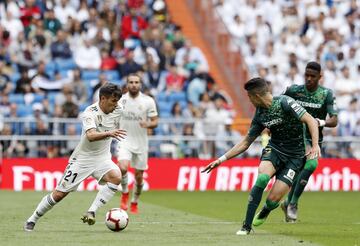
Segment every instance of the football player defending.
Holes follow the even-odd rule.
[[[266,81],[261,78],[253,78],[244,85],[245,90],[247,90],[250,101],[257,108],[247,136],[218,159],[210,163],[202,172],[208,173],[225,161],[234,157],[246,151],[252,143],[261,133],[266,128],[270,129],[271,133],[271,137],[268,145],[264,148],[258,170],[258,175],[255,184],[250,193],[245,220],[242,227],[236,234],[239,235],[246,235],[250,233],[252,225],[257,226],[263,224],[271,211],[278,207],[281,199],[290,189],[297,174],[300,170],[303,164],[303,159],[305,155],[303,128],[302,124],[305,123],[309,128],[313,144],[308,154],[311,160],[320,154],[320,148],[318,144],[318,132],[316,120],[291,98],[283,95],[274,98],[269,91]],[[261,200],[263,192],[272,176],[276,176],[276,180],[271,190],[261,211],[254,217],[257,208]]]
[[[332,90],[319,85],[319,81],[321,77],[321,67],[319,63],[315,62],[309,62],[306,67],[305,72],[305,85],[293,85],[287,89],[284,94],[295,99],[297,103],[304,107],[310,115],[317,119],[319,131],[319,143],[321,147],[323,137],[322,131],[323,127],[336,127],[338,122],[337,115],[337,109],[335,99]],[[305,188],[308,181],[311,175],[315,170],[318,164],[318,158],[310,159],[308,155],[305,165],[299,174],[290,191],[286,200],[281,203],[281,207],[285,214],[285,222],[295,222],[298,217],[298,201]],[[307,128],[305,142],[307,151],[311,146],[311,137]],[[325,118],[329,115],[328,119]]]
[[[118,104],[118,102],[122,95],[121,88],[114,84],[108,83],[100,87],[99,97],[99,101],[86,108],[83,114],[82,121],[82,133],[80,142],[70,157],[63,176],[54,191],[47,195],[42,199],[33,213],[26,221],[24,227],[24,231],[33,231],[35,225],[40,218],[71,192],[76,190],[80,183],[88,177],[91,176],[98,180],[100,184],[105,184],[98,192],[93,202],[88,210],[82,218],[83,222],[92,225],[95,223],[95,214],[98,209],[111,199],[117,190],[117,188],[121,181],[121,173],[117,165],[111,159],[110,146],[113,138],[120,140],[126,135],[126,131],[116,128],[116,122],[119,116],[113,113]]]
[[[143,173],[148,167],[148,143],[147,128],[155,128],[158,124],[158,115],[155,102],[153,98],[145,94],[141,93],[141,78],[136,74],[130,74],[126,80],[126,85],[128,92],[123,95],[119,102],[122,108],[122,111],[120,115],[120,128],[126,130],[127,134],[127,138],[118,143],[118,154],[117,152],[118,164],[122,173],[122,179],[121,183],[122,189],[122,193],[120,205],[121,209],[126,210],[128,209],[129,192],[128,189],[128,168],[130,164],[135,170],[135,180],[130,208],[130,212],[136,214],[138,213],[138,200],[143,188]]]

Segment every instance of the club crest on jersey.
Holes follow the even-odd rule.
[[[125,99],[120,102],[124,105],[126,104],[126,99]]]
[[[318,99],[320,100],[324,100],[325,99],[325,95],[324,94],[320,94],[319,96],[318,94]]]
[[[86,118],[85,120],[86,124],[91,124],[92,120],[91,118]]]
[[[140,110],[142,110],[142,106],[141,105],[137,108]]]

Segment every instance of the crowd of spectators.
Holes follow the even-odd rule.
[[[219,89],[209,73],[208,63],[202,51],[183,35],[181,26],[171,22],[165,2],[161,0],[106,0],[102,1],[90,0],[5,0],[0,2],[0,119],[14,119],[20,117],[26,121],[5,123],[1,120],[0,131],[1,136],[15,136],[10,140],[2,141],[4,157],[38,156],[43,157],[52,157],[68,155],[74,147],[73,142],[45,140],[31,141],[18,141],[16,136],[23,135],[66,136],[79,135],[81,128],[79,123],[61,123],[58,118],[77,119],[85,108],[98,99],[99,86],[109,81],[123,86],[125,77],[131,73],[139,73],[143,78],[144,92],[157,98],[161,118],[180,118],[194,119],[192,123],[164,124],[148,134],[157,135],[183,135],[204,137],[208,134],[214,136],[219,133],[217,123],[224,127],[225,120],[231,120],[233,116],[227,94]],[[174,140],[159,144],[150,154],[156,157],[168,152],[169,146],[176,149],[171,156],[203,156],[209,158],[216,153],[214,142],[206,144]]]
[[[0,135],[15,137],[1,142],[5,157],[30,156],[54,157],[68,155],[75,146],[73,141],[18,141],[16,135],[75,136],[80,134],[81,127],[79,123],[62,123],[58,118],[78,119],[85,108],[98,99],[98,88],[109,80],[123,86],[125,77],[131,73],[138,73],[143,77],[144,92],[156,98],[161,118],[179,119],[179,123],[164,123],[148,134],[155,136],[173,136],[166,141],[151,141],[150,156],[193,157],[210,158],[220,154],[241,138],[238,132],[231,130],[233,113],[228,95],[220,89],[209,73],[209,65],[202,51],[183,35],[182,27],[172,22],[164,0],[21,0],[15,1],[5,0],[0,2]],[[359,136],[360,122],[359,104],[360,86],[358,82],[360,71],[359,32],[360,28],[358,1],[307,0],[301,1],[271,0],[267,1],[245,0],[213,0],[215,10],[232,34],[244,57],[251,76],[262,76],[272,82],[274,94],[279,94],[288,86],[294,83],[303,83],[304,65],[310,60],[318,60],[324,68],[322,84],[335,90],[339,111],[339,127],[330,132],[327,136]],[[324,146],[330,157],[351,157],[356,155],[354,144],[341,144],[334,142]],[[14,119],[20,117],[26,121],[5,123],[2,119]],[[258,155],[261,145],[256,145],[248,155]],[[224,137],[231,137],[234,141],[223,141]],[[195,137],[199,141],[191,141],[187,138]]]
[[[213,0],[216,14],[226,25],[233,38],[235,44],[239,47],[248,69],[250,76],[262,76],[272,83],[273,94],[280,95],[290,84],[304,84],[304,70],[307,62],[315,60],[321,63],[323,70],[322,84],[334,91],[339,112],[339,124],[335,130],[329,131],[328,136],[360,136],[360,44],[360,1],[356,0],[339,1],[335,0],[304,0],[300,1],[272,0],[261,1],[253,0]],[[328,157],[351,157],[355,155],[360,158],[359,154],[354,151],[356,144],[333,143],[329,146],[325,145],[325,154],[330,153]],[[338,151],[326,151],[327,147]]]

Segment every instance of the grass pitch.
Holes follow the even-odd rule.
[[[22,231],[23,224],[32,212],[40,200],[46,193],[36,192],[20,192],[0,191],[0,245],[67,245],[143,245],[274,245],[360,245],[360,194],[355,192],[343,193],[306,193],[302,198],[299,209],[300,222],[293,224],[287,224],[283,222],[283,212],[279,209],[274,210],[264,225],[255,229],[255,233],[244,237],[236,236],[235,232],[239,229],[244,218],[247,202],[248,193],[236,192],[188,192],[158,191],[144,192],[141,198],[140,209],[141,214],[136,216],[129,214],[130,220],[128,227],[124,231],[117,233],[112,232],[106,228],[103,221],[107,210],[118,206],[119,198],[115,196],[109,204],[99,210],[97,217],[97,222],[93,227],[82,223],[79,218],[87,209],[95,196],[96,192],[77,192],[70,195],[42,218],[36,225],[34,232],[29,233]]]

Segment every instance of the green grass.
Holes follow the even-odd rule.
[[[70,195],[40,220],[36,227],[34,232],[26,233],[22,231],[23,222],[31,213],[45,193],[37,192],[18,192],[0,191],[0,245],[88,245],[211,245],[356,245],[360,245],[360,193],[306,193],[302,198],[299,212],[300,222],[295,224],[287,224],[283,222],[283,215],[280,209],[275,210],[261,228],[255,228],[255,233],[245,237],[236,236],[235,233],[241,226],[247,203],[247,193],[235,192],[184,192],[158,191],[144,192],[140,206],[141,214],[136,216],[130,215],[130,222],[128,226],[123,232],[115,233],[108,230],[103,223],[103,219],[107,210],[112,207],[118,207],[118,197],[115,197],[112,201],[99,211],[97,215],[98,221],[93,227],[81,223],[80,218],[83,213],[89,206],[96,193],[92,192],[78,192]]]

